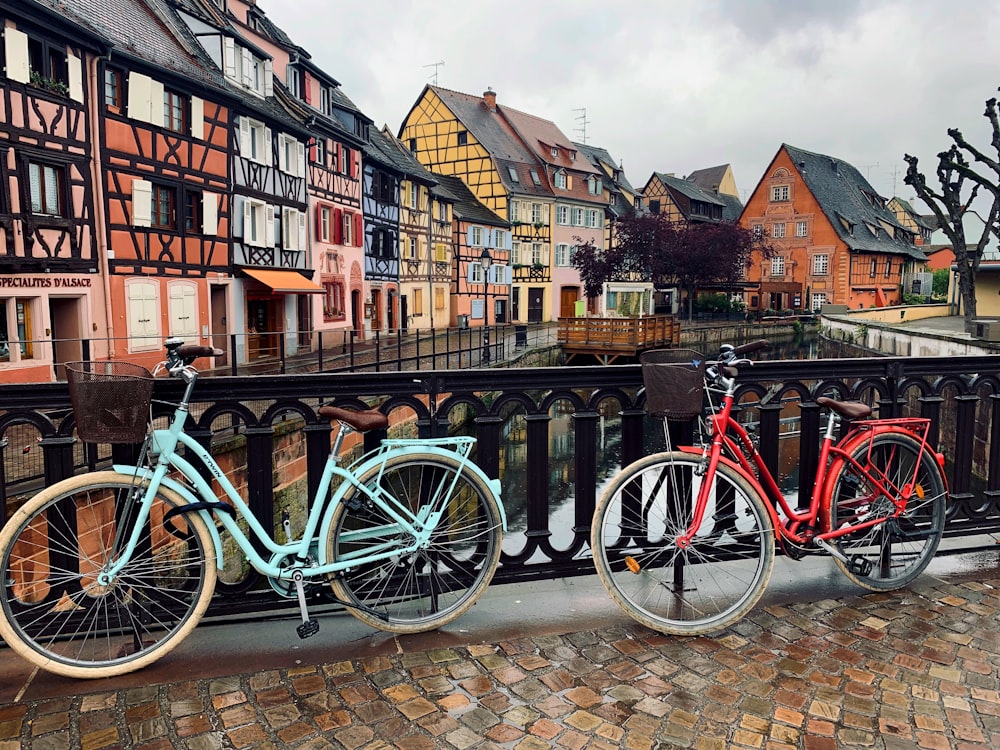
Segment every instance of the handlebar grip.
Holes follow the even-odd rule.
[[[738,356],[754,352],[769,347],[769,340],[762,340],[751,342],[735,347],[733,353]]]
[[[177,355],[184,360],[193,360],[202,357],[214,357],[223,355],[224,351],[218,348],[210,346],[194,344],[184,344],[177,348]]]

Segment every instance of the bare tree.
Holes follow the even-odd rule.
[[[932,210],[941,228],[952,244],[958,276],[960,298],[966,322],[970,323],[976,316],[975,282],[983,251],[991,234],[998,234],[997,219],[1000,214],[1000,119],[996,97],[987,100],[984,115],[992,126],[991,148],[997,154],[994,158],[967,142],[960,131],[954,128],[947,131],[954,144],[946,151],[939,153],[936,174],[940,188],[936,190],[929,185],[924,175],[919,171],[917,158],[908,154],[904,156],[908,166],[905,183],[914,188],[918,197]],[[992,196],[992,203],[981,235],[977,238],[967,238],[962,220],[979,194],[980,187]],[[972,160],[984,166],[990,174],[976,172],[969,160],[970,155]]]

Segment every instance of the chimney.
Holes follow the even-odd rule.
[[[496,92],[493,91],[491,87],[488,87],[487,91],[483,93],[483,100],[487,107],[492,112],[496,112]]]

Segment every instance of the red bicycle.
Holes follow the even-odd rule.
[[[738,368],[752,363],[744,356],[767,346],[766,340],[737,347],[723,345],[717,361],[707,362],[696,352],[676,350],[649,351],[642,361],[648,412],[665,419],[690,419],[702,413],[705,390],[714,406],[709,410],[702,444],[671,449],[667,429],[668,451],[644,457],[624,468],[602,495],[595,511],[591,540],[597,573],[613,599],[635,620],[657,631],[681,635],[700,635],[726,628],[747,614],[763,594],[773,569],[776,542],[791,559],[825,551],[848,578],[868,590],[891,590],[907,584],[922,572],[936,551],[943,533],[947,498],[944,458],[926,442],[931,420],[920,418],[871,419],[872,409],[864,403],[820,397],[814,400],[828,412],[809,507],[798,510],[788,502],[765,464],[749,432],[733,414]],[[850,421],[845,434],[837,440],[840,423]]]

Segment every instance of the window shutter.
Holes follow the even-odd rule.
[[[69,94],[72,99],[78,102],[83,103],[82,60],[78,57],[70,53],[67,56],[67,67]]]
[[[292,220],[292,209],[285,207],[281,207],[281,227],[282,231],[281,244],[282,249],[295,249],[293,239],[291,228]]]
[[[246,48],[241,48],[242,77],[241,80],[243,85],[247,87],[252,87],[253,81],[252,73],[253,61],[253,56],[250,50]]]
[[[363,247],[364,243],[363,238],[363,218],[361,213],[353,214],[354,222],[354,245],[358,247]]]
[[[265,239],[266,247],[271,248],[275,247],[275,231],[274,227],[275,217],[275,207],[271,204],[265,204]]]
[[[304,145],[302,141],[296,141],[296,149],[297,159],[294,172],[297,176],[305,176],[305,156]]]
[[[252,151],[250,121],[244,114],[243,116],[240,116],[239,129],[240,136],[239,139],[240,155],[244,158],[248,158]]]
[[[245,198],[243,202],[243,238],[244,244],[249,244],[253,233],[252,220],[253,222],[252,211],[252,205],[250,200]]]
[[[303,74],[303,84],[302,99],[308,104],[312,104],[312,77],[306,70]]]
[[[16,29],[8,27],[3,32],[5,52],[6,76],[10,79],[22,83],[27,83],[30,78],[30,69],[28,51],[28,39],[26,34]]]
[[[306,214],[300,211],[296,211],[297,217],[297,228],[296,226],[298,245],[297,249],[301,251],[306,250],[307,243],[306,228]]]
[[[133,226],[147,227],[151,226],[152,198],[152,186],[149,181],[136,179],[132,182],[132,200],[133,222]]]
[[[134,71],[129,74],[128,89],[128,116],[145,122],[149,122],[151,88],[152,79],[145,75]]]
[[[320,204],[315,205],[314,220],[315,239],[323,241],[322,226],[323,211],[324,205]]]
[[[209,192],[203,192],[202,197],[202,232],[206,235],[216,235],[218,232],[218,207],[219,197],[217,194]]]
[[[162,82],[151,79],[150,86],[150,104],[148,122],[154,125],[163,126],[164,122],[164,86]]]
[[[191,123],[190,128],[191,136],[199,140],[204,139],[204,103],[201,98],[192,96],[190,102],[190,110],[191,114],[190,119]]]
[[[234,38],[228,36],[223,38],[223,63],[225,76],[231,79],[237,79],[236,58],[236,47]]]
[[[278,139],[278,169],[287,173],[289,170],[289,166],[287,162],[287,150],[288,138],[283,134],[279,134]]]
[[[273,155],[272,151],[273,147],[272,140],[272,133],[270,128],[264,126],[263,131],[264,135],[263,138],[264,142],[262,147],[263,153],[263,163],[270,167],[273,163]]]
[[[334,244],[343,245],[343,214],[342,209],[336,208],[333,213],[333,238]]]
[[[271,60],[264,60],[264,96],[267,97],[273,96],[273,64]]]
[[[356,152],[351,149],[346,149],[346,157],[348,160],[348,171],[350,178],[357,178],[357,165],[355,160]]]
[[[334,159],[333,168],[334,172],[338,172],[341,170],[343,162],[342,161],[342,147],[340,143],[335,141],[334,144]]]
[[[314,141],[308,145],[309,161],[311,163],[317,163],[318,148],[317,143]]]
[[[467,234],[466,243],[469,248],[473,247],[473,227],[470,226],[467,230]]]

